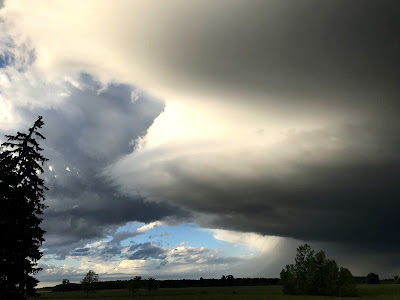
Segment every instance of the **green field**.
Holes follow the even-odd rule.
[[[131,296],[127,290],[106,290],[98,291],[90,294],[88,299],[105,300],[110,300],[114,299],[122,300],[135,299],[160,300],[187,299],[192,300],[203,299],[207,300],[228,299],[253,299],[284,300],[288,299],[299,300],[310,299],[314,300],[325,299],[377,299],[381,300],[400,299],[400,285],[390,284],[383,284],[379,285],[358,285],[359,297],[353,298],[343,298],[320,296],[294,296],[282,295],[281,286],[242,287],[217,287],[195,288],[166,288],[153,291],[150,296],[147,291],[143,290],[139,291],[135,296]],[[68,292],[64,293],[58,292],[42,292],[39,299],[62,299],[66,300],[85,299],[86,295],[82,292]]]

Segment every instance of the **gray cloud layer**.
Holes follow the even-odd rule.
[[[47,114],[51,128],[47,134],[55,144],[49,144],[59,179],[51,183],[50,199],[63,197],[47,213],[49,235],[65,231],[62,243],[103,235],[106,225],[120,224],[128,220],[152,221],[173,214],[186,215],[170,205],[182,207],[199,214],[198,222],[204,226],[257,232],[320,242],[332,242],[331,249],[350,246],[355,252],[387,254],[381,261],[398,253],[398,183],[400,164],[397,153],[400,146],[399,102],[400,54],[400,9],[397,1],[285,1],[219,2],[200,1],[183,3],[170,2],[165,6],[155,4],[99,6],[99,11],[106,11],[108,18],[103,22],[86,14],[72,16],[84,21],[81,36],[67,15],[65,23],[53,24],[68,42],[62,47],[46,36],[50,27],[29,27],[32,18],[19,26],[32,35],[33,44],[48,51],[38,52],[38,67],[50,72],[70,72],[87,68],[102,78],[142,83],[144,88],[201,106],[203,99],[227,106],[213,113],[224,121],[231,117],[237,125],[226,134],[237,139],[234,149],[225,146],[226,136],[222,135],[199,145],[182,139],[131,154],[130,141],[143,134],[163,108],[160,104],[139,101],[132,105],[129,99],[129,88],[108,89],[104,96],[72,89],[74,102],[61,114],[56,110]],[[284,139],[273,145],[253,144],[239,130],[258,131],[251,139],[261,141],[269,139],[263,118],[278,120],[284,131]],[[218,122],[204,114],[204,131],[218,129]],[[110,182],[105,180],[100,170],[109,165]],[[113,181],[135,195],[120,194]],[[76,11],[74,6],[52,12]],[[308,123],[308,129],[301,128],[301,122]],[[138,195],[156,201],[149,203]]]
[[[182,46],[185,25],[173,23],[173,36],[165,51],[168,58],[164,62],[185,84],[190,80],[192,90],[213,94],[215,99],[228,99],[227,94],[236,94],[228,104],[254,109],[258,105],[267,116],[270,109],[289,122],[299,116],[314,123],[314,128],[289,132],[284,140],[273,146],[262,146],[258,149],[246,147],[247,140],[237,140],[239,149],[220,151],[210,141],[209,150],[196,150],[194,145],[186,145],[191,150],[179,155],[172,155],[181,149],[175,145],[164,146],[125,157],[110,173],[124,188],[142,192],[155,199],[177,204],[200,213],[200,225],[289,237],[298,239],[351,245],[359,251],[373,248],[383,254],[396,252],[400,243],[397,232],[400,223],[396,213],[400,207],[397,200],[400,193],[398,186],[400,163],[397,153],[400,146],[399,102],[400,90],[397,82],[400,77],[399,32],[400,9],[397,2],[389,1],[378,2],[336,1],[328,4],[316,1],[288,2],[273,2],[254,2],[243,10],[234,5],[228,9],[232,17],[224,19],[228,14],[213,14],[205,8],[199,14],[206,14],[209,18],[202,18],[188,26],[190,33]],[[137,183],[125,179],[127,174],[134,176],[142,158],[148,165],[139,168],[144,179],[159,174],[164,175],[146,185],[146,179]],[[192,15],[190,11],[179,20],[186,20]],[[333,124],[326,121],[332,116],[337,120]],[[125,170],[117,170],[123,165],[132,167]]]
[[[148,195],[174,203],[204,214],[199,220],[203,226],[208,226],[296,238],[302,240],[331,241],[355,244],[360,247],[378,245],[386,250],[397,248],[400,242],[395,236],[399,225],[396,213],[399,207],[396,200],[399,195],[397,180],[399,176],[400,164],[397,154],[400,144],[398,129],[389,130],[372,123],[357,127],[348,126],[337,131],[300,132],[289,135],[285,141],[273,147],[265,148],[261,156],[253,153],[248,153],[250,162],[245,165],[221,153],[214,154],[212,161],[208,155],[198,154],[190,154],[166,159],[162,161],[147,159],[151,166],[142,168],[138,162],[143,156],[129,156],[116,165],[137,166],[137,173],[131,167],[122,172],[117,166],[115,173],[121,174],[120,181],[134,189],[147,191]],[[144,182],[154,174],[168,174],[161,178],[155,178],[149,185]],[[141,174],[146,179],[131,183],[126,173],[135,178]],[[230,174],[230,164],[236,165],[236,170]],[[251,174],[246,173],[248,169],[252,170]]]
[[[188,215],[180,209],[166,204],[149,203],[139,196],[132,196],[121,194],[113,183],[102,175],[102,169],[123,155],[132,152],[135,140],[146,133],[147,129],[163,109],[163,104],[143,94],[134,103],[131,98],[132,87],[125,85],[111,85],[104,89],[88,75],[82,75],[78,83],[81,87],[67,86],[69,95],[62,107],[54,108],[40,108],[28,109],[22,106],[19,110],[25,120],[35,120],[38,114],[43,116],[45,123],[42,133],[47,139],[41,143],[45,150],[44,156],[48,158],[52,170],[46,170],[44,175],[49,189],[46,197],[49,208],[45,210],[43,227],[47,232],[44,246],[47,254],[55,254],[62,258],[80,244],[92,239],[102,237],[116,229],[116,225],[122,225],[129,221],[150,222],[166,218],[181,218]],[[6,135],[13,132],[1,132]]]

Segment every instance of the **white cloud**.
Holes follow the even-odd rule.
[[[57,108],[61,106],[69,95],[68,88],[71,79],[65,78],[61,76],[50,81],[46,80],[42,73],[38,70],[34,64],[35,50],[29,40],[11,32],[11,25],[6,22],[0,22],[0,56],[6,57],[10,58],[5,66],[0,69],[0,128],[3,130],[14,130],[24,126],[30,125],[32,121],[24,119],[21,110],[28,110]]]
[[[138,89],[136,89],[132,91],[131,94],[131,100],[133,103],[137,101],[137,99],[138,101],[140,97],[140,93]]]
[[[155,221],[148,224],[146,224],[136,230],[136,233],[141,234],[142,234],[148,231],[148,230],[157,228],[163,225],[163,222],[159,221]]]
[[[113,236],[113,240],[111,241],[115,243],[119,243],[122,241],[135,236],[143,234],[152,229],[155,229],[163,225],[163,222],[159,221],[155,221],[150,223],[149,223],[142,226],[134,231],[122,231],[116,232]]]
[[[211,230],[214,234],[214,238],[220,240],[239,245],[244,245],[253,249],[257,250],[258,252],[265,253],[272,252],[278,244],[282,239],[282,238],[274,236],[263,236],[258,234],[245,232],[238,232],[226,230],[216,229]]]
[[[148,258],[146,259],[126,259],[123,257],[115,257],[109,260],[105,260],[97,254],[108,245],[103,241],[98,241],[85,245],[85,249],[93,250],[90,255],[80,256],[68,256],[67,259],[68,264],[57,264],[47,261],[42,272],[38,274],[40,280],[48,282],[60,282],[66,275],[73,281],[77,281],[81,279],[88,270],[93,270],[99,274],[101,280],[116,278],[130,278],[137,275],[145,277],[156,277],[157,279],[178,278],[198,278],[201,276],[208,278],[215,277],[219,277],[223,274],[238,270],[243,264],[247,264],[251,256],[228,257],[220,250],[201,247],[193,247],[187,244],[181,245],[175,248],[167,247],[160,247],[165,254],[161,259]],[[128,255],[127,251],[129,247],[125,247],[122,256]]]
[[[146,264],[146,260],[123,260],[119,263],[118,268],[116,271],[130,274],[135,273],[135,269],[143,267]]]

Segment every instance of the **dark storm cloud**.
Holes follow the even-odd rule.
[[[256,182],[236,183],[232,190],[222,192],[217,188],[206,191],[206,195],[213,198],[214,202],[207,207],[207,213],[213,212],[219,216],[214,219],[214,226],[244,231],[251,231],[265,234],[297,238],[301,240],[316,241],[332,241],[356,245],[364,248],[366,245],[380,251],[388,251],[398,249],[400,242],[397,231],[400,225],[397,213],[400,207],[397,199],[400,195],[398,180],[400,173],[400,161],[396,158],[381,161],[373,160],[369,157],[363,157],[362,149],[358,151],[359,159],[355,156],[343,162],[323,163],[315,161],[304,164],[299,163],[294,174],[278,180],[271,180],[268,176],[259,178]],[[193,190],[200,191],[196,186]],[[198,210],[203,210],[199,205]]]
[[[150,174],[168,174],[168,189],[160,179],[142,188],[157,199],[163,199],[203,214],[200,220],[202,226],[254,232],[306,240],[351,245],[355,251],[370,249],[384,253],[398,252],[400,241],[397,230],[400,226],[398,215],[400,190],[398,183],[400,176],[400,161],[398,157],[400,146],[400,91],[398,81],[400,77],[400,4],[395,1],[336,1],[327,3],[319,1],[261,1],[242,6],[242,10],[232,10],[231,18],[218,20],[218,14],[196,21],[192,28],[182,27],[173,37],[179,40],[185,35],[185,52],[176,51],[181,45],[166,47],[166,55],[174,65],[176,74],[185,74],[196,88],[214,92],[215,99],[226,92],[235,94],[242,102],[256,100],[266,114],[272,110],[289,121],[300,116],[309,120],[314,129],[296,131],[275,148],[264,147],[264,155],[247,148],[245,140],[239,140],[244,151],[232,154],[236,159],[230,160],[230,153],[213,153],[212,157],[196,152],[173,158],[167,157],[162,163],[147,158],[158,171],[146,170]],[[160,155],[174,152],[173,144],[170,149],[158,149]],[[333,115],[337,123],[324,123],[324,118]],[[229,164],[237,165],[231,175]],[[198,34],[186,34],[185,29]],[[342,113],[348,116],[341,120]],[[236,105],[234,100],[228,104]]]
[[[257,0],[250,3],[241,1],[219,2],[211,1],[169,2],[133,3],[123,2],[110,6],[96,6],[95,1],[92,8],[109,13],[108,23],[92,14],[75,14],[75,5],[64,5],[62,12],[58,6],[42,8],[34,5],[30,10],[23,11],[27,4],[20,6],[21,13],[28,20],[19,27],[31,34],[38,45],[42,42],[50,51],[38,55],[39,65],[47,71],[66,71],[73,67],[71,61],[75,62],[78,69],[94,69],[105,74],[103,66],[108,67],[110,77],[125,76],[124,81],[140,81],[146,90],[176,95],[181,99],[207,98],[211,101],[226,101],[230,104],[249,102],[266,102],[275,106],[268,108],[278,112],[280,107],[293,114],[330,109],[341,112],[345,110],[369,112],[370,108],[389,111],[389,106],[396,105],[398,92],[399,62],[400,4],[396,1],[332,1],[328,3],[315,0],[295,1]],[[60,21],[59,31],[48,32],[47,23],[41,27],[28,26],[35,21],[36,14],[43,15],[45,9],[49,15],[68,15]],[[54,43],[53,34],[64,34],[68,48]],[[132,19],[128,11],[136,11],[144,17]],[[104,53],[111,53],[108,64],[104,64]],[[99,44],[104,48],[105,52],[99,51]],[[9,19],[16,21],[10,13]],[[85,21],[85,26],[79,26]]]
[[[146,260],[151,258],[154,259],[165,259],[166,257],[166,253],[167,251],[161,247],[156,246],[149,242],[145,242],[147,243],[142,243],[133,245],[129,248],[129,252],[131,253],[128,257],[128,259],[133,260],[139,259]]]
[[[253,231],[265,234],[297,238],[301,240],[332,241],[354,244],[365,244],[373,248],[396,249],[400,244],[400,240],[396,232],[400,224],[396,212],[400,207],[397,199],[400,195],[398,181],[400,174],[400,161],[396,154],[400,146],[400,131],[396,130],[390,134],[384,130],[370,130],[366,135],[366,141],[362,141],[361,135],[365,135],[364,128],[345,134],[353,137],[354,145],[350,143],[343,146],[341,150],[330,152],[326,149],[327,161],[322,161],[314,151],[300,153],[294,162],[289,162],[289,166],[294,169],[291,174],[280,175],[279,169],[263,174],[257,179],[250,182],[235,182],[225,178],[224,183],[231,187],[231,190],[221,190],[218,184],[206,190],[199,186],[193,187],[193,191],[205,193],[204,198],[212,197],[214,201],[208,205],[205,211],[214,213],[220,216],[214,219],[215,225],[236,230]],[[313,134],[310,136],[304,135],[294,138],[303,143],[315,143],[317,139],[322,140],[327,138]],[[297,143],[292,141],[283,147],[298,147]],[[201,205],[197,205],[196,210],[202,210]],[[275,172],[278,176],[270,176]]]
[[[90,254],[89,250],[91,249],[88,248],[78,248],[80,249],[75,249],[73,253],[70,254],[73,256],[86,256]]]
[[[49,190],[46,195],[48,208],[45,210],[43,228],[47,231],[44,246],[48,254],[55,253],[62,259],[73,249],[86,241],[101,237],[108,233],[113,233],[117,226],[130,221],[149,222],[162,219],[167,216],[171,218],[186,216],[180,209],[166,204],[149,203],[139,196],[132,197],[120,193],[112,183],[101,175],[103,168],[125,154],[132,153],[135,139],[143,135],[163,109],[163,104],[143,94],[133,102],[131,98],[132,87],[125,85],[111,85],[104,89],[88,75],[82,75],[79,81],[80,88],[69,87],[69,97],[61,107],[52,109],[38,109],[30,110],[19,108],[24,118],[34,120],[37,115],[42,115],[45,122],[42,132],[46,139],[40,143],[45,150],[44,155],[49,161],[44,174]],[[51,166],[52,172],[47,168]]]
[[[193,95],[204,94],[220,102],[223,97],[232,105],[232,101],[272,103],[292,114],[314,110],[352,111],[368,113],[371,109],[391,112],[390,107],[394,105],[398,108],[397,101],[399,91],[398,80],[400,76],[400,4],[396,1],[332,1],[328,3],[319,1],[270,1],[234,2],[227,4],[216,4],[207,1],[187,4],[184,8],[167,11],[163,20],[169,26],[157,25],[149,29],[147,40],[162,43],[162,47],[146,48],[145,44],[138,45],[138,50],[147,51],[143,56],[152,62],[149,66],[156,72],[158,66],[169,75],[162,79],[178,90],[185,89]],[[159,11],[153,7],[155,15]]]
[[[397,122],[392,121],[390,129],[382,122],[373,121],[356,125],[350,125],[332,129],[293,132],[280,144],[264,148],[259,154],[240,152],[249,156],[250,161],[243,165],[240,158],[232,161],[230,157],[223,153],[214,153],[213,160],[209,162],[209,157],[196,153],[155,163],[149,160],[150,169],[139,169],[145,178],[158,173],[166,174],[170,184],[166,185],[162,178],[155,179],[151,184],[144,187],[147,193],[199,213],[198,221],[203,227],[221,228],[294,238],[298,240],[326,243],[330,242],[330,250],[334,243],[348,246],[347,252],[370,254],[378,252],[382,254],[392,255],[397,252],[400,245],[397,229],[400,225],[398,216],[400,191],[398,183],[400,176],[400,160],[397,153],[400,148],[400,130]],[[236,164],[234,172],[229,173],[229,164]],[[133,162],[126,160],[126,166]]]
[[[259,131],[260,140],[264,129],[248,127],[249,112],[257,112],[256,120],[272,117],[280,121],[285,132],[285,122],[296,128],[298,120],[307,121],[308,129],[295,131],[280,145],[275,148],[247,146],[246,134],[238,135],[237,143],[244,149],[218,151],[214,141],[191,152],[190,143],[165,143],[147,156],[146,149],[131,160],[125,160],[112,175],[123,174],[124,187],[164,202],[146,202],[138,196],[132,197],[120,193],[116,187],[101,176],[103,168],[133,151],[128,142],[144,133],[164,107],[140,99],[134,105],[129,101],[130,88],[125,86],[113,87],[98,96],[89,77],[81,81],[88,86],[82,91],[71,88],[73,103],[60,113],[57,109],[45,113],[46,126],[52,124],[48,146],[57,179],[49,177],[50,195],[54,202],[46,213],[45,226],[49,232],[46,244],[59,245],[77,242],[64,253],[86,246],[82,240],[103,236],[113,230],[112,226],[131,220],[153,221],[172,214],[185,215],[175,208],[163,203],[170,203],[199,214],[199,221],[202,226],[248,231],[318,242],[347,255],[363,252],[364,261],[378,253],[388,262],[398,255],[399,197],[398,179],[400,167],[398,156],[400,131],[400,93],[398,81],[400,77],[400,4],[396,1],[310,1],[262,1],[222,3],[202,1],[140,7],[147,17],[135,19],[142,26],[127,26],[129,21],[123,13],[136,10],[110,10],[110,23],[102,36],[96,35],[100,20],[87,20],[83,36],[96,36],[95,43],[82,46],[86,39],[79,39],[71,23],[72,33],[64,31],[71,55],[70,59],[81,67],[100,45],[120,59],[110,63],[111,77],[123,74],[130,80],[143,82],[144,87],[179,99],[191,99],[194,107],[204,99],[217,102],[224,101],[231,108],[236,106],[238,129]],[[54,59],[46,71],[66,66],[65,51],[43,38],[44,29],[29,32],[52,51],[41,66]],[[93,58],[89,63],[103,65],[102,55],[100,61]],[[222,124],[228,113],[220,109]],[[151,113],[141,119],[143,111]]]

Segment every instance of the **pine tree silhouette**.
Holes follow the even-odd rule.
[[[43,149],[38,145],[37,138],[46,139],[38,131],[44,124],[41,115],[27,134],[19,132],[15,136],[5,135],[8,141],[1,144],[0,153],[0,228],[2,244],[0,248],[0,299],[23,299],[27,296],[36,296],[35,287],[39,281],[32,276],[40,271],[36,264],[43,254],[39,248],[44,240],[43,235],[45,231],[40,228],[42,211],[46,208],[44,204],[46,187],[43,180],[38,176],[44,171],[42,167],[47,160],[40,153]]]

